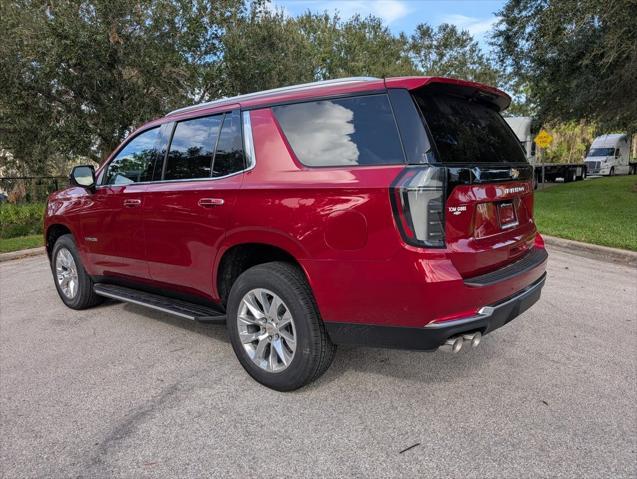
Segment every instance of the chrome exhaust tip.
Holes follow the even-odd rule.
[[[476,333],[464,334],[463,337],[464,341],[471,345],[471,347],[476,348],[481,342],[481,340],[482,336],[480,332],[474,332]]]
[[[458,336],[447,339],[443,345],[441,345],[439,349],[445,352],[454,353],[458,353],[462,349],[464,342],[463,336]]]

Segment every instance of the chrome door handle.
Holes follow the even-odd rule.
[[[141,205],[141,200],[139,199],[125,199],[123,203],[125,207],[137,207]]]
[[[220,198],[202,198],[198,200],[198,205],[205,208],[210,208],[223,205],[224,203],[224,199]]]

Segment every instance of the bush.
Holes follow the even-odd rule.
[[[0,238],[4,239],[30,235],[43,234],[43,220],[45,203],[15,204],[2,203],[0,206]]]

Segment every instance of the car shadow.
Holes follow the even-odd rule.
[[[324,386],[340,379],[350,373],[379,375],[390,378],[417,382],[425,384],[438,384],[452,382],[475,375],[475,371],[484,368],[487,363],[502,357],[502,348],[507,346],[498,341],[489,341],[496,338],[485,338],[478,348],[465,350],[457,354],[451,354],[440,352],[414,351],[343,345],[338,347],[333,363],[323,376],[313,383],[298,391],[300,392]],[[123,303],[124,309],[132,314],[208,337],[226,344],[230,348],[230,342],[225,325],[193,321],[130,303]],[[106,306],[119,303],[113,300],[109,300],[102,304]]]
[[[329,370],[310,387],[318,387],[338,380],[343,376],[350,373],[375,375],[427,384],[438,384],[454,382],[464,378],[469,378],[475,375],[476,370],[484,369],[486,364],[501,357],[501,345],[484,342],[478,348],[465,350],[457,354],[452,354],[436,351],[414,351],[348,346],[340,346]]]

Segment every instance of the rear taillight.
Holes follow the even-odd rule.
[[[446,169],[428,166],[426,167],[409,167],[402,171],[390,189],[391,200],[397,226],[405,242],[415,246],[440,248],[445,246],[444,204],[445,176]]]

